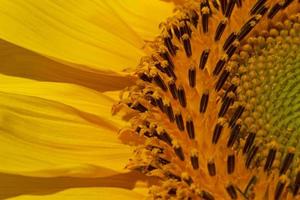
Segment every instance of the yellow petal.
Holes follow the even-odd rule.
[[[0,40],[0,73],[12,76],[22,77],[36,80],[58,82],[72,83],[77,85],[81,85],[99,91],[116,90],[120,90],[127,86],[132,84],[133,80],[129,77],[123,76],[119,74],[113,73],[109,73],[101,71],[96,70],[92,71],[80,66],[68,63],[64,63],[57,62],[41,55],[28,50],[17,46],[2,40]]]
[[[185,0],[163,0],[161,1],[169,2],[173,2],[175,4],[179,4],[177,5],[183,4],[187,1]]]
[[[131,148],[120,143],[117,139],[116,134],[119,128],[123,125],[121,120],[116,118],[111,118],[110,112],[113,101],[107,97],[98,92],[69,84],[41,82],[17,78],[6,77],[2,75],[0,86],[0,171],[3,172],[21,174],[29,174],[37,176],[57,176],[61,175],[84,176],[90,175],[97,176],[101,176],[108,171],[123,171],[125,165],[131,153]]]
[[[119,188],[115,188],[105,187],[103,188],[81,188],[65,190],[65,191],[50,195],[42,195],[36,196],[30,195],[26,195],[13,198],[10,198],[10,200],[78,200],[83,200],[81,199],[88,200],[115,200],[119,199],[126,200],[141,200],[145,198],[146,197],[138,193],[132,192],[134,191]]]
[[[121,189],[126,189],[126,191],[132,191],[141,195],[138,196],[143,196],[147,194],[149,186],[153,185],[154,181],[148,180],[149,177],[139,173],[135,172],[128,172],[128,173],[113,175],[114,176],[98,177],[88,177],[83,178],[73,177],[35,177],[16,175],[6,174],[0,173],[0,199],[6,199],[14,197],[21,195],[23,196],[32,195],[42,195],[39,197],[44,197],[52,194],[61,192],[68,189],[75,188],[87,188],[91,187],[104,188],[108,187],[112,188]],[[137,182],[141,182],[140,180],[144,181],[145,184],[136,184]]]
[[[42,1],[30,0],[25,1],[21,0],[0,0],[0,38],[23,47],[47,56],[64,61],[88,66],[95,69],[99,69],[109,71],[120,71],[128,67],[134,67],[143,53],[141,49],[143,45],[143,32],[149,37],[149,32],[143,29],[152,30],[159,24],[133,28],[136,24],[126,24],[135,22],[135,20],[124,20],[123,18],[130,17],[134,14],[128,8],[119,6],[121,1],[100,0],[96,1],[74,0],[64,1],[44,0]],[[140,3],[141,7],[135,7],[137,11],[145,16],[155,12],[159,16],[164,18],[170,14],[172,5],[161,1],[155,0],[152,7],[154,10],[146,10]],[[135,17],[135,19],[139,19],[137,24],[148,24],[149,22],[143,18]],[[138,0],[132,0],[130,6],[140,1]],[[158,6],[161,13],[156,12]],[[151,22],[157,23],[157,19]],[[136,31],[140,31],[141,35]]]
[[[132,29],[140,35],[144,39],[153,40],[153,37],[159,34],[158,25],[171,15],[172,11],[174,7],[172,4],[164,2],[160,0],[144,0],[132,1],[117,0],[113,1],[107,1],[107,3],[111,5],[119,16],[128,24],[132,27]]]

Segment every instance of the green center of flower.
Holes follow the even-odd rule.
[[[263,37],[253,38],[253,46],[248,45],[253,55],[242,63],[240,63],[239,74],[241,78],[241,82],[238,91],[238,99],[246,104],[246,111],[243,116],[245,123],[245,128],[256,132],[261,131],[262,136],[268,135],[268,139],[276,138],[278,142],[285,144],[288,141],[280,140],[289,135],[279,133],[286,133],[284,132],[295,133],[299,127],[299,114],[298,110],[300,105],[299,88],[298,84],[300,80],[300,58],[299,37],[298,35],[291,36],[296,33],[294,28],[289,36],[287,30],[281,30],[271,29],[275,37]],[[300,134],[291,134],[295,137]]]

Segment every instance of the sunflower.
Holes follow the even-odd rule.
[[[197,0],[167,2],[157,1],[48,1],[15,1],[1,1],[1,46],[3,54],[1,72],[2,83],[1,92],[1,151],[1,199],[11,197],[33,199],[37,198],[50,199],[202,199],[206,200],[223,199],[299,199],[300,175],[300,147],[299,88],[298,83],[300,31],[300,2],[294,0]],[[160,26],[160,34],[156,35],[156,24]],[[177,8],[171,13],[175,3]]]

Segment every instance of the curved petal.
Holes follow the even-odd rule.
[[[117,14],[121,17],[123,21],[130,25],[134,31],[140,35],[144,39],[149,40],[153,40],[153,37],[158,34],[158,25],[162,22],[168,17],[170,17],[174,7],[172,4],[164,2],[160,0],[146,0],[132,1],[117,0],[113,1],[108,1],[106,2],[112,6]]]
[[[143,33],[147,33],[148,37],[150,32],[143,30],[146,28],[157,31],[156,25],[133,28],[136,24],[126,24],[135,22],[135,20],[125,20],[122,18],[131,17],[132,13],[119,5],[121,1],[92,1],[78,0],[62,1],[46,0],[42,1],[30,0],[25,1],[21,0],[9,1],[11,0],[1,0],[0,15],[0,38],[44,55],[68,62],[75,63],[107,71],[120,71],[129,66],[134,67],[143,53],[141,49],[143,45]],[[134,7],[146,16],[156,11],[156,7],[161,7],[161,13],[156,13],[164,18],[170,14],[172,5],[161,1],[155,0],[152,7],[154,10],[146,10],[144,4],[137,4],[142,7]],[[139,19],[137,24],[146,23],[150,23],[143,18],[135,17],[135,19]],[[133,5],[140,0],[133,0],[129,5]],[[154,19],[152,23],[158,23]]]
[[[83,188],[71,189],[56,193],[57,194],[48,195],[36,196],[30,195],[26,195],[13,198],[10,198],[10,200],[64,200],[75,200],[79,199],[79,200],[83,199],[88,200],[112,200],[116,199],[129,200],[141,200],[145,198],[146,197],[138,193],[132,192],[134,191],[118,188],[113,188],[105,187],[103,188]]]
[[[1,76],[0,91],[0,163],[0,171],[3,172],[21,174],[29,174],[37,176],[57,176],[61,175],[84,176],[91,175],[96,176],[100,176],[111,171],[123,171],[126,163],[132,151],[130,147],[122,144],[117,140],[116,133],[123,122],[117,118],[111,118],[111,107],[114,102],[103,94],[77,86],[68,84],[40,82],[24,79]]]
[[[0,40],[0,73],[12,76],[21,77],[37,80],[44,81],[54,82],[71,83],[78,85],[84,86],[101,92],[115,90],[120,90],[127,86],[131,85],[134,82],[131,77],[125,76],[115,73],[109,73],[97,70],[92,71],[87,69],[86,67],[75,65],[76,64],[58,62],[46,57],[2,40]]]
[[[147,195],[149,186],[154,184],[158,180],[154,180],[140,173],[134,172],[128,172],[128,173],[113,175],[114,176],[98,177],[87,177],[83,178],[73,177],[35,177],[16,175],[6,174],[0,173],[0,199],[7,199],[12,197],[30,195],[39,195],[42,197],[56,193],[66,190],[74,188],[84,188],[95,187],[100,188],[106,187],[124,189],[133,191],[142,195]],[[142,185],[139,183],[143,181]]]

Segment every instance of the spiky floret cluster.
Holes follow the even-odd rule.
[[[128,168],[159,178],[159,184],[150,188],[149,199],[203,199],[207,200],[220,199],[299,199],[300,175],[300,133],[300,120],[299,113],[300,103],[299,88],[300,47],[300,3],[295,0],[281,0],[277,1],[265,0],[203,0],[199,1],[193,0],[176,9],[174,17],[169,18],[166,23],[161,24],[162,34],[154,41],[146,45],[150,54],[142,59],[135,75],[140,78],[136,84],[123,92],[121,102],[113,108],[116,110],[123,109],[132,126],[120,130],[120,139],[136,147],[133,157],[129,161]]]

